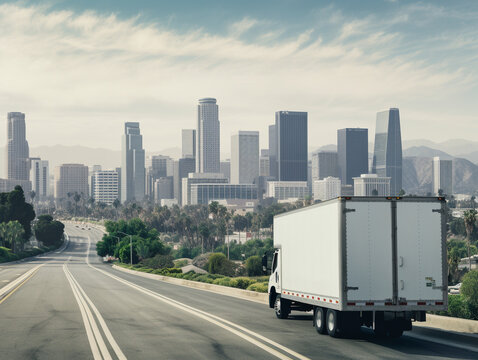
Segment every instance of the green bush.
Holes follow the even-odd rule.
[[[250,276],[259,276],[263,274],[262,263],[262,261],[260,257],[256,255],[247,258],[245,266],[247,271],[247,275]]]
[[[221,277],[223,278],[218,278],[214,280],[213,279],[213,284],[224,286],[230,286],[231,278],[229,277]]]
[[[188,260],[184,259],[182,260],[175,260],[174,263],[174,267],[176,268],[180,268],[185,266],[188,265]]]
[[[201,276],[199,276],[195,277],[194,281],[200,281],[198,282],[208,283],[212,284],[214,280],[213,279],[208,276],[210,275],[204,274],[197,274]]]
[[[447,315],[454,317],[463,318],[468,319],[470,316],[468,309],[467,304],[464,298],[461,294],[456,294],[458,295],[449,295],[448,298],[448,313]]]
[[[259,292],[266,293],[268,292],[268,282],[257,282],[252,284],[247,287],[247,290]]]
[[[256,282],[256,280],[254,279],[243,277],[239,277],[237,278],[233,278],[230,283],[230,286],[242,289],[246,289],[252,284]]]
[[[142,260],[141,263],[143,266],[148,267],[153,269],[172,268],[175,266],[173,261],[173,257],[170,255],[163,255],[159,254],[155,256],[154,257]]]
[[[478,306],[478,270],[473,270],[464,275],[462,281],[462,285],[460,289],[460,292],[465,298],[468,303]]]
[[[226,258],[225,254],[219,253],[212,253],[209,257],[207,264],[208,272],[212,274],[219,274],[227,276],[233,276],[235,272],[234,269],[234,263]]]
[[[21,258],[20,255],[21,254],[15,254],[9,249],[4,247],[0,247],[0,262],[8,262],[17,260]]]

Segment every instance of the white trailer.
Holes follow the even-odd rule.
[[[318,332],[336,336],[350,330],[358,330],[362,325],[370,327],[379,335],[401,336],[404,330],[411,330],[412,321],[426,321],[426,311],[447,310],[446,226],[445,199],[436,197],[342,197],[276,216],[274,220],[274,252],[269,283],[269,304],[279,318],[287,318],[291,310],[314,311],[313,322]],[[267,265],[267,257],[263,257],[263,265]]]

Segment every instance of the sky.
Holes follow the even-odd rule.
[[[268,146],[267,127],[274,122],[275,110],[308,111],[310,149],[336,142],[336,129],[347,127],[369,127],[369,140],[373,142],[376,112],[392,107],[400,108],[403,140],[423,138],[439,142],[454,138],[476,140],[478,132],[478,1],[328,1],[289,0],[235,1],[144,1],[109,0],[105,1],[25,1],[0,1],[0,115],[6,123],[6,112],[19,111],[26,113],[27,137],[31,147],[43,145],[81,145],[98,148],[120,149],[124,121],[139,121],[147,152],[181,146],[181,128],[196,128],[196,105],[199,98],[214,97],[218,100],[221,129],[221,150],[224,155],[230,153],[230,137],[236,130],[259,130],[262,149]],[[6,135],[0,136],[0,145],[4,145]]]

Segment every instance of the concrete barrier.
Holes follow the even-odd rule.
[[[459,332],[461,333],[478,334],[478,321],[444,316],[435,315],[431,314],[427,314],[427,322],[416,322],[412,324],[415,326],[433,328],[449,331]]]
[[[224,295],[256,302],[264,304],[268,304],[268,294],[224,286],[213,284],[205,283],[182,279],[171,277],[148,273],[138,271],[124,268],[113,264],[113,268],[120,271],[155,280],[162,281],[177,285],[189,287],[221,294]]]

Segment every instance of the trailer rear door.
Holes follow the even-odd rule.
[[[441,202],[397,202],[397,241],[398,299],[411,301],[420,300],[442,300],[444,284],[442,262],[442,245]]]
[[[346,253],[346,296],[348,301],[380,301],[391,300],[393,296],[392,245],[391,202],[367,201],[346,201],[345,217],[346,227],[345,249]]]

